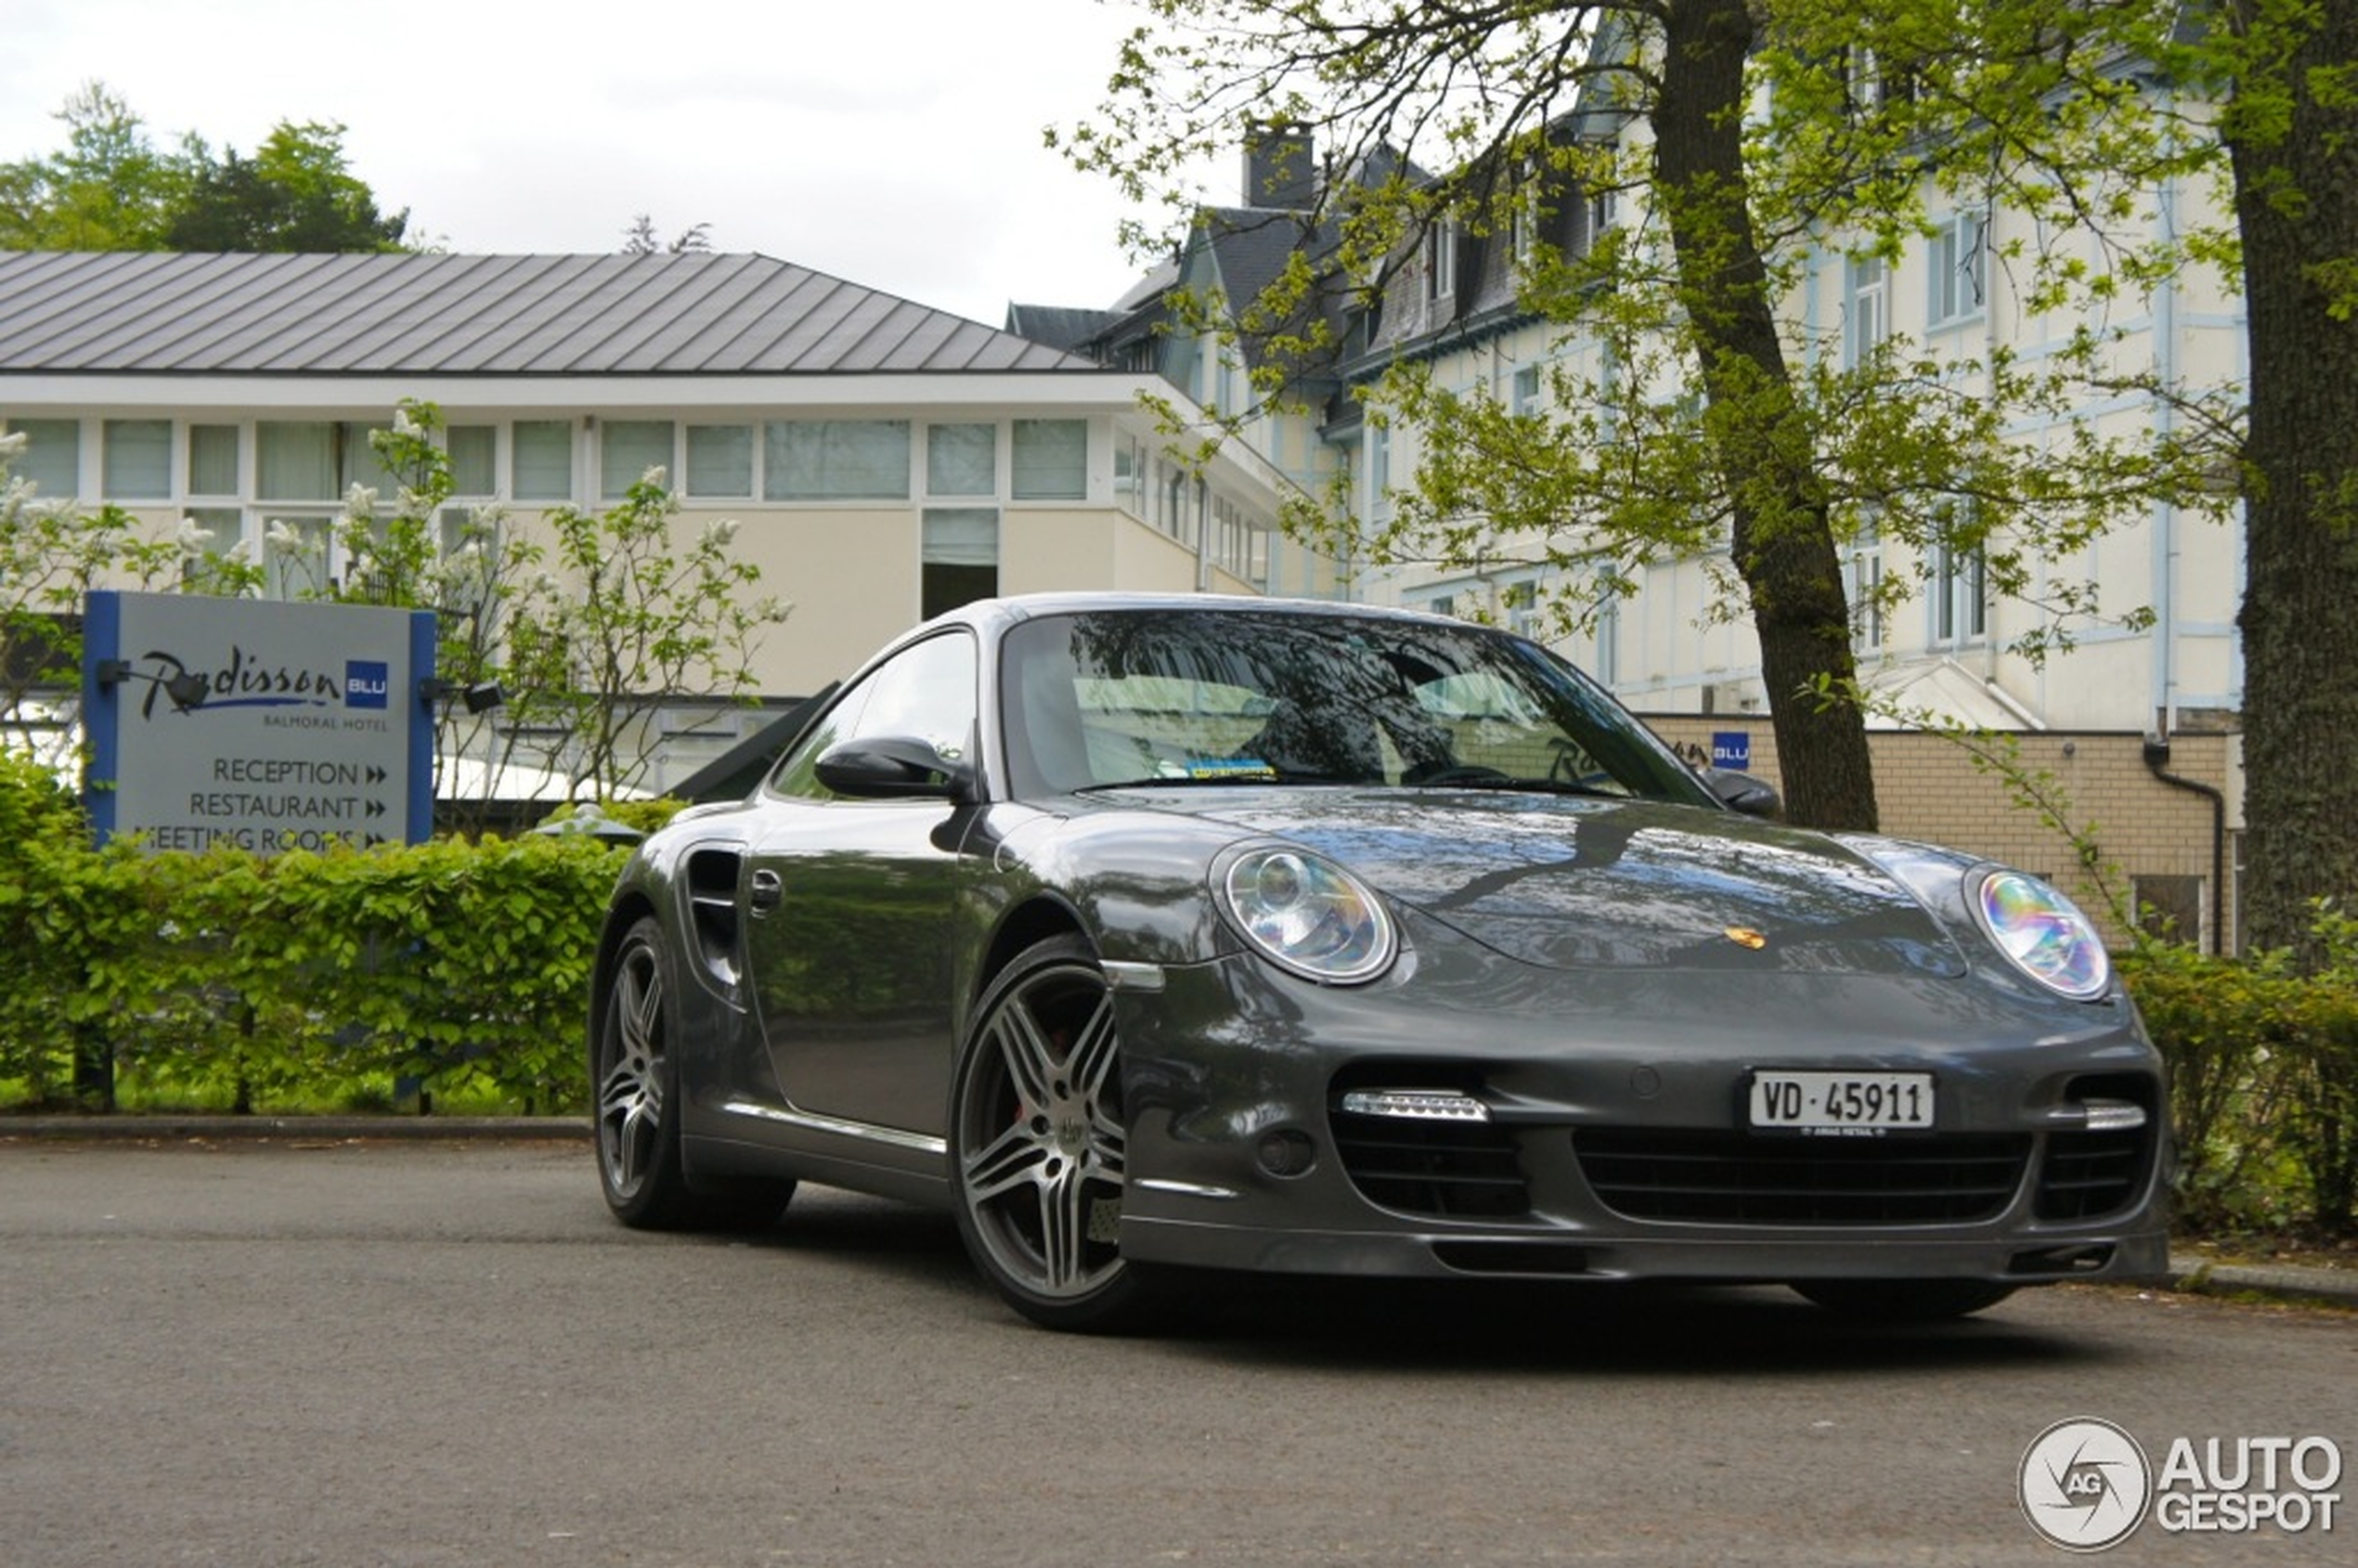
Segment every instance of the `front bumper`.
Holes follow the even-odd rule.
[[[1252,1271],[1402,1276],[1754,1281],[1841,1278],[1970,1278],[2007,1283],[2153,1277],[2166,1271],[2169,1148],[2160,1063],[2128,1004],[2053,1003],[2002,977],[1549,972],[1444,939],[1376,985],[1344,991],[1301,982],[1241,957],[1164,970],[1160,990],[1118,991],[1132,1126],[1121,1226],[1123,1253],[1141,1260]],[[1938,1086],[1937,1125],[1928,1133],[1834,1140],[1752,1134],[1743,1126],[1743,1084],[1756,1067],[1931,1071]],[[1344,1088],[1440,1090],[1481,1101],[1489,1117],[1480,1127],[1388,1126],[1339,1109]],[[2091,1127],[2091,1101],[2142,1108],[2141,1127]]]

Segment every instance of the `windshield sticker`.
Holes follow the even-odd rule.
[[[1255,758],[1190,758],[1185,764],[1185,776],[1191,779],[1213,779],[1235,778],[1275,780],[1277,776],[1276,769],[1263,759]]]

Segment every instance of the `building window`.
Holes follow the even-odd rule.
[[[1017,499],[1084,499],[1087,494],[1087,421],[1081,420],[1017,420],[1013,422],[1012,464],[1012,496]]]
[[[753,434],[751,425],[691,425],[685,431],[684,493],[692,497],[748,499],[753,496]]]
[[[380,463],[370,440],[372,426],[361,421],[260,421],[256,427],[257,460],[257,495],[265,500],[343,500],[354,486],[364,486],[389,499],[395,483]]]
[[[1535,580],[1526,579],[1508,584],[1503,590],[1501,602],[1507,628],[1518,635],[1536,639],[1539,633],[1538,589]]]
[[[1196,538],[1196,515],[1191,501],[1193,492],[1185,468],[1176,462],[1164,466],[1164,481],[1159,490],[1161,499],[1161,517],[1160,524],[1163,531],[1181,542],[1192,545]]]
[[[1444,219],[1433,222],[1425,228],[1422,241],[1426,299],[1435,301],[1453,296],[1458,291],[1458,226],[1452,221]]]
[[[1872,49],[1856,46],[1846,51],[1845,71],[1847,107],[1856,119],[1875,115],[1894,105],[1910,101],[1914,96],[1914,83],[1908,73],[1890,70]]]
[[[1541,393],[1541,371],[1537,365],[1520,367],[1514,372],[1511,384],[1511,411],[1518,416],[1534,416],[1539,411]]]
[[[2204,913],[2204,878],[2198,875],[2148,875],[2132,876],[2132,892],[2140,928],[2152,937],[2202,946],[2206,938]]]
[[[1368,514],[1371,520],[1382,521],[1391,518],[1393,507],[1391,481],[1392,458],[1390,431],[1387,425],[1377,423],[1369,427],[1367,440],[1368,471]]]
[[[1211,558],[1221,568],[1244,580],[1265,586],[1268,569],[1267,528],[1230,498],[1215,492],[1211,496]]]
[[[1932,591],[1933,634],[1936,643],[1956,643],[1978,641],[1988,634],[1987,560],[1985,552],[1978,549],[1958,550],[1943,543],[1935,549]]]
[[[14,476],[33,485],[41,496],[53,499],[71,499],[80,493],[80,422],[72,420],[27,419],[8,421],[8,431],[25,435],[28,444],[11,466]]]
[[[666,482],[675,468],[673,424],[667,421],[607,421],[601,433],[601,497],[606,500],[620,500],[652,471],[662,470]]]
[[[998,511],[993,508],[926,508],[922,517],[921,581],[921,616],[927,619],[969,603],[995,596],[998,591]]]
[[[193,424],[188,428],[188,494],[194,496],[233,497],[240,494],[240,429],[235,425]]]
[[[1116,504],[1133,515],[1144,518],[1150,508],[1147,497],[1152,487],[1151,458],[1147,444],[1135,437],[1124,437],[1117,441],[1114,455],[1114,489]]]
[[[1521,163],[1515,188],[1509,196],[1509,255],[1518,274],[1529,271],[1537,260],[1545,216],[1546,181],[1544,165],[1534,158]]]
[[[1930,287],[1928,316],[1931,326],[1939,327],[1977,317],[1982,311],[1984,292],[1984,221],[1975,214],[1956,214],[1936,232],[1929,244]]]
[[[1860,650],[1879,650],[1884,644],[1883,607],[1882,603],[1883,565],[1882,541],[1874,527],[1863,528],[1852,544],[1848,561],[1847,583],[1856,644]]]
[[[266,500],[326,500],[337,498],[336,426],[323,421],[260,421],[256,427],[257,466],[257,496]]]
[[[446,432],[453,493],[467,496],[491,497],[497,494],[497,427],[490,425],[452,425]]]
[[[172,424],[169,420],[105,420],[102,428],[102,468],[101,495],[108,499],[165,499],[171,496]]]
[[[907,499],[911,491],[911,424],[904,420],[772,421],[764,425],[764,499],[777,500]]]
[[[515,499],[525,501],[569,501],[574,498],[572,429],[570,421],[517,421],[512,428],[512,491]]]
[[[1880,255],[1851,258],[1846,264],[1846,300],[1844,317],[1844,365],[1854,369],[1869,361],[1874,347],[1885,339],[1890,331],[1889,267]]]
[[[367,422],[344,421],[333,427],[338,482],[333,495],[342,500],[356,485],[376,491],[380,498],[390,502],[397,486],[392,475],[382,467],[372,440],[375,427]]]
[[[998,427],[995,423],[929,424],[926,434],[926,486],[928,495],[942,497],[995,497],[997,493],[996,463]]]

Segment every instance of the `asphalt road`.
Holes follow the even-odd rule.
[[[0,1144],[0,1564],[1021,1564],[1028,1568],[1140,1564],[2067,1563],[2018,1510],[2016,1468],[2048,1424],[2087,1415],[2121,1423],[2159,1461],[2174,1437],[2326,1436],[2358,1471],[2358,1317],[2092,1288],[2031,1292],[1964,1326],[1879,1333],[1846,1328],[1781,1291],[1281,1290],[1236,1304],[1199,1331],[1146,1341],[1066,1339],[1022,1326],[978,1284],[942,1218],[814,1188],[776,1231],[751,1242],[634,1235],[607,1220],[582,1143]],[[2150,1523],[2105,1562],[2358,1562],[2357,1515],[2326,1534],[2168,1535]]]

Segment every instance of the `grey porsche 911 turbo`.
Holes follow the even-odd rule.
[[[1062,595],[979,602],[905,634],[843,685],[745,800],[688,809],[637,849],[615,891],[595,972],[589,1029],[599,1173],[613,1212],[637,1227],[753,1227],[773,1223],[803,1180],[946,1208],[980,1272],[1019,1314],[1054,1328],[1105,1330],[1139,1323],[1223,1270],[1465,1278],[1781,1282],[1833,1309],[1896,1317],[1955,1316],[2041,1282],[2149,1276],[2164,1269],[2168,1144],[2162,1068],[2091,923],[2045,881],[1968,855],[1874,836],[1807,832],[1734,808],[1577,669],[1533,641],[1447,618],[1355,607],[1204,596]]]

